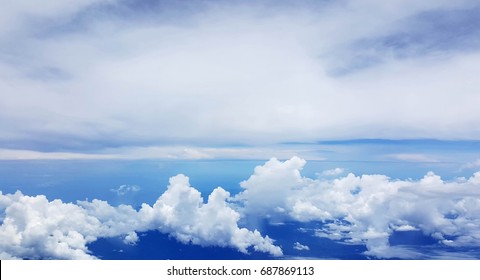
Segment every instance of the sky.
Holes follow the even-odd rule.
[[[3,5],[0,17],[0,159],[148,158],[243,158],[268,159],[272,156],[288,159],[302,148],[277,147],[283,143],[309,143],[328,140],[370,139],[401,139],[479,140],[480,132],[477,124],[480,114],[476,104],[480,103],[478,72],[480,55],[479,6],[477,1],[359,1],[154,1],[112,0],[67,1],[51,0],[40,7],[31,1],[17,1]],[[308,152],[299,155],[311,159],[323,158]]]
[[[480,236],[480,92],[480,2],[473,0],[446,1],[380,0],[260,1],[50,0],[39,3],[23,0],[2,3],[0,22],[0,259],[95,259],[92,243],[113,239],[134,249],[150,231],[184,244],[209,248],[228,248],[242,255],[259,254],[267,258],[293,258],[319,248],[315,240],[329,240],[340,246],[353,246],[363,258],[479,258]],[[266,219],[270,227],[292,225],[288,232],[301,232],[310,238],[284,241],[279,228],[269,230],[262,226]],[[428,239],[421,249],[403,243],[407,234]]]

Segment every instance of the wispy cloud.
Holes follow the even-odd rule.
[[[132,193],[140,191],[140,187],[136,185],[122,185],[117,188],[109,189],[113,192],[120,196],[122,196],[129,193]]]
[[[320,176],[337,176],[345,172],[346,171],[342,168],[333,168],[335,169],[331,169],[323,171],[320,173],[317,174]]]
[[[42,152],[30,150],[6,149],[0,149],[0,160],[77,160],[90,159],[99,160],[108,159],[131,160],[146,159],[187,160],[214,159],[259,159],[264,160],[269,158],[273,155],[282,159],[287,159],[293,156],[300,156],[314,160],[324,160],[325,158],[320,155],[311,147],[297,147],[272,145],[274,146],[238,147],[203,147],[181,146],[162,146],[132,147],[112,148],[93,151],[89,153],[73,152]]]
[[[301,244],[302,243],[296,242],[295,241],[293,248],[296,250],[303,251],[307,250],[306,251],[310,250],[309,246]]]
[[[417,154],[409,153],[407,154],[392,154],[385,156],[388,158],[402,161],[415,162],[439,162],[441,161],[428,155],[422,154]]]
[[[480,159],[478,159],[476,160],[471,162],[465,163],[467,164],[462,165],[461,169],[471,169],[480,168]]]

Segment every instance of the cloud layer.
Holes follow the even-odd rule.
[[[282,249],[270,238],[261,234],[255,227],[255,220],[265,220],[275,223],[286,221],[295,221],[301,224],[316,221],[322,225],[310,229],[313,235],[344,243],[366,245],[366,255],[381,258],[415,258],[426,257],[414,249],[403,246],[391,246],[389,240],[395,232],[417,231],[436,240],[439,246],[444,248],[465,247],[480,248],[480,171],[469,178],[460,178],[450,181],[444,181],[431,171],[419,180],[395,180],[383,175],[346,175],[336,174],[337,178],[321,177],[314,179],[302,176],[301,171],[307,161],[296,157],[286,161],[271,159],[263,165],[256,167],[253,174],[239,185],[245,189],[233,197],[220,186],[213,190],[205,203],[198,190],[190,186],[188,177],[180,174],[171,178],[167,189],[153,205],[144,204],[137,210],[128,205],[112,206],[107,202],[99,200],[65,203],[59,200],[50,201],[44,196],[28,196],[18,192],[14,194],[0,194],[0,210],[2,223],[0,229],[0,258],[24,258],[83,259],[94,258],[88,250],[88,244],[102,237],[121,237],[126,244],[134,245],[140,240],[137,233],[153,230],[168,234],[181,242],[207,246],[232,247],[246,254],[251,250],[267,253],[277,257],[282,256]],[[296,250],[309,250],[308,246],[298,243],[293,244]]]
[[[230,193],[220,188],[215,189],[210,195],[207,203],[203,203],[203,199],[198,191],[190,186],[187,176],[179,175],[171,178],[168,188],[152,207],[144,203],[138,212],[129,205],[112,206],[102,200],[79,201],[75,204],[67,203],[57,200],[50,201],[44,196],[27,196],[19,192],[12,194],[0,194],[0,207],[2,222],[0,229],[0,250],[2,259],[13,258],[42,259],[88,259],[96,258],[89,253],[87,245],[101,237],[123,237],[126,244],[134,245],[139,239],[137,232],[157,230],[170,235],[182,242],[206,246],[232,247],[246,254],[249,249],[277,256],[283,255],[280,247],[273,245],[273,240],[263,236],[256,230],[251,231],[245,228],[239,228],[237,222],[241,216],[226,203]]]
[[[0,37],[0,130],[0,145],[5,148],[33,151],[78,152],[102,151],[107,148],[173,145],[211,146],[233,144],[269,144],[287,141],[348,138],[404,138],[479,139],[480,132],[475,125],[480,116],[475,104],[480,103],[477,91],[480,85],[476,75],[480,63],[478,22],[477,1],[389,1],[388,5],[380,1],[280,1],[259,1],[244,3],[236,1],[185,1],[169,4],[165,1],[92,0],[72,2],[66,5],[61,1],[50,1],[40,8],[19,0],[2,7]]]
[[[433,237],[442,245],[456,247],[467,246],[480,247],[480,171],[469,178],[459,178],[451,182],[445,182],[437,175],[429,171],[421,180],[395,180],[383,175],[364,175],[358,176],[351,174],[334,179],[313,179],[301,176],[301,171],[306,162],[296,157],[284,162],[272,159],[262,166],[257,167],[253,175],[247,180],[240,184],[246,189],[235,197],[245,205],[241,212],[248,216],[254,213],[271,218],[293,220],[301,222],[318,221],[323,223],[323,227],[315,229],[317,236],[354,244],[365,244],[369,250],[365,254],[383,258],[399,257],[404,258],[414,258],[419,256],[417,252],[413,252],[389,245],[389,237],[396,231],[421,230],[424,235]]]

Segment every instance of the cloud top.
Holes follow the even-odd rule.
[[[0,211],[2,219],[0,230],[0,250],[2,258],[28,258],[83,259],[94,258],[88,250],[88,244],[102,237],[122,237],[125,243],[133,245],[139,242],[138,232],[156,230],[174,237],[181,242],[207,246],[232,247],[246,254],[251,250],[268,253],[274,256],[282,256],[282,249],[270,238],[261,234],[255,227],[255,220],[266,220],[271,222],[294,221],[301,223],[316,221],[322,225],[311,229],[316,236],[328,238],[340,242],[366,245],[366,255],[381,258],[415,258],[426,257],[412,249],[390,245],[390,238],[395,232],[417,231],[436,240],[443,247],[480,247],[480,171],[470,177],[446,181],[431,171],[419,180],[395,180],[383,175],[355,175],[351,173],[341,177],[331,179],[320,177],[315,179],[302,176],[301,172],[307,161],[294,157],[283,162],[274,158],[262,165],[256,167],[253,174],[240,185],[245,189],[233,197],[220,186],[213,190],[205,203],[199,191],[191,186],[187,176],[180,174],[171,178],[167,189],[152,205],[144,204],[137,210],[128,205],[111,206],[108,202],[99,200],[65,203],[59,200],[49,201],[44,195],[28,196],[18,192],[11,194],[0,194]],[[308,250],[301,243],[293,245],[298,250]]]
[[[248,254],[249,249],[270,254],[274,256],[282,256],[281,248],[273,244],[274,240],[263,236],[256,230],[251,231],[238,226],[239,214],[226,203],[229,193],[219,187],[210,194],[207,203],[203,203],[200,193],[189,185],[188,178],[182,174],[171,178],[167,191],[151,206],[144,203],[138,212],[128,205],[113,206],[102,200],[80,201],[75,204],[67,203],[57,200],[50,201],[44,196],[27,196],[19,192],[12,194],[0,194],[0,208],[2,215],[0,250],[2,259],[13,258],[42,259],[94,259],[88,249],[88,244],[102,237],[124,237],[124,243],[133,245],[140,240],[137,233],[152,230],[158,230],[174,237],[181,242],[207,246],[231,247]]]
[[[441,244],[452,247],[471,246],[476,247],[480,246],[480,220],[476,217],[480,210],[480,172],[475,173],[469,179],[459,178],[450,182],[443,181],[440,176],[430,172],[419,180],[395,180],[383,175],[365,175],[357,176],[351,173],[343,177],[332,179],[313,179],[301,176],[301,170],[306,162],[296,157],[283,162],[273,159],[255,169],[255,173],[246,181],[242,182],[242,186],[249,188],[236,196],[246,207],[241,211],[248,214],[261,213],[271,218],[291,220],[302,222],[319,221],[324,225],[316,230],[317,236],[354,244],[365,244],[368,250],[365,254],[383,258],[399,257],[404,258],[419,257],[414,254],[389,245],[389,239],[395,231],[401,231],[419,229],[423,234],[433,237]]]

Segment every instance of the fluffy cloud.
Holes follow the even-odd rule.
[[[184,243],[192,242],[194,244],[207,245],[228,246],[236,248],[240,251],[246,253],[249,246],[253,246],[254,250],[264,252],[268,252],[275,256],[283,255],[281,249],[273,244],[273,240],[267,237],[263,238],[257,230],[250,231],[245,228],[239,228],[237,224],[240,215],[227,204],[230,194],[222,188],[215,188],[208,198],[208,202],[204,204],[200,192],[189,185],[188,177],[182,175],[178,175],[170,179],[170,184],[166,192],[157,200],[153,206],[143,204],[139,212],[140,216],[152,227],[157,228],[161,231],[171,234]]]
[[[96,218],[87,214],[86,210],[76,205],[62,202],[58,200],[48,201],[45,196],[38,196],[32,197],[16,192],[14,195],[0,195],[0,208],[4,214],[0,231],[0,251],[11,256],[33,259],[42,258],[67,259],[89,259],[93,257],[88,254],[86,244],[95,240],[99,234],[100,221]]]
[[[468,179],[460,178],[451,182],[445,182],[437,175],[429,171],[422,180],[393,180],[383,175],[359,175],[349,174],[344,177],[331,180],[306,178],[301,176],[301,170],[306,162],[296,157],[284,162],[273,159],[262,166],[256,168],[254,174],[241,184],[248,189],[235,197],[243,202],[244,207],[241,211],[247,215],[258,213],[271,218],[280,216],[284,219],[291,219],[302,222],[321,221],[324,226],[316,229],[316,235],[345,242],[366,245],[368,250],[366,254],[378,257],[414,256],[401,247],[390,247],[388,238],[396,231],[420,229],[425,235],[431,236],[446,246],[480,246],[480,171]]]
[[[144,204],[137,210],[128,205],[113,206],[102,200],[79,201],[75,204],[63,202],[59,200],[48,201],[45,196],[26,196],[19,192],[12,194],[0,194],[0,210],[2,222],[0,229],[0,258],[27,258],[84,259],[93,258],[88,250],[88,244],[101,237],[121,237],[126,244],[134,245],[139,241],[138,232],[157,230],[172,236],[181,242],[207,246],[231,247],[245,253],[251,250],[268,253],[274,256],[282,256],[282,251],[268,236],[264,236],[252,226],[256,219],[267,219],[271,222],[293,221],[302,222],[320,221],[322,225],[312,229],[315,235],[346,243],[367,245],[366,255],[381,258],[422,258],[426,256],[406,246],[390,246],[389,239],[395,232],[416,230],[437,240],[440,245],[449,247],[480,246],[480,171],[470,177],[446,181],[431,171],[419,180],[395,180],[383,175],[347,175],[332,179],[320,177],[315,179],[305,177],[300,173],[307,161],[294,157],[283,162],[273,158],[261,166],[256,167],[253,174],[240,185],[245,189],[233,197],[220,186],[213,190],[205,203],[198,189],[191,187],[187,176],[179,175],[170,178],[169,186],[153,205]],[[305,245],[294,243],[294,249],[307,250]],[[449,257],[441,252],[431,252],[438,258]],[[249,225],[246,229],[238,224]]]
[[[0,210],[3,214],[0,230],[0,256],[5,259],[15,258],[42,259],[46,258],[61,259],[90,259],[95,257],[89,254],[87,245],[101,237],[124,237],[124,243],[134,245],[139,239],[137,231],[159,230],[172,236],[181,242],[209,246],[233,247],[247,254],[250,247],[256,251],[269,253],[275,256],[282,256],[282,250],[273,244],[273,240],[260,234],[257,230],[251,231],[245,228],[239,228],[237,223],[240,215],[227,204],[229,193],[220,188],[215,189],[210,195],[206,204],[198,191],[190,186],[187,177],[180,175],[171,178],[168,189],[153,206],[143,204],[139,212],[127,205],[111,206],[107,202],[98,200],[77,202],[77,204],[65,203],[59,200],[48,201],[45,196],[26,196],[19,192],[12,194],[0,194]]]
[[[269,217],[274,214],[284,212],[288,202],[288,198],[293,196],[297,188],[302,187],[305,183],[304,179],[300,176],[300,171],[307,161],[294,156],[292,159],[282,162],[274,158],[269,161],[262,166],[257,166],[249,179],[240,183],[240,186],[246,190],[235,196],[236,199],[244,204],[243,210],[250,216]]]

